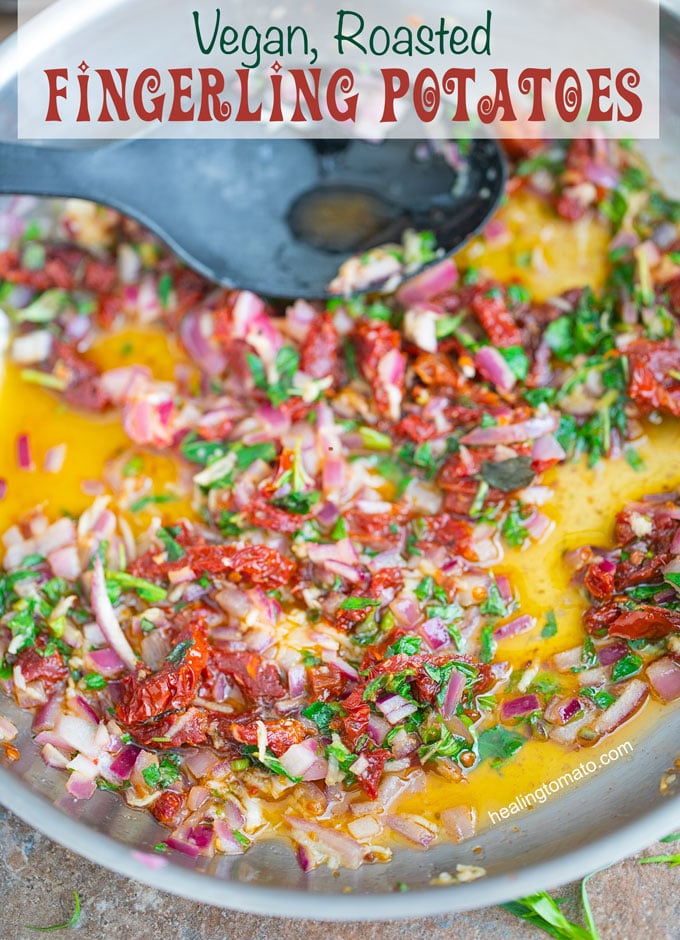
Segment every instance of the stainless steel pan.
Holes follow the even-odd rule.
[[[562,883],[631,853],[680,826],[680,794],[661,795],[659,781],[680,752],[680,709],[669,707],[664,721],[641,741],[631,732],[634,752],[530,812],[485,830],[479,837],[461,846],[441,846],[427,853],[399,849],[392,864],[367,866],[356,872],[341,872],[337,877],[324,868],[304,875],[284,845],[262,843],[242,857],[192,861],[179,857],[157,862],[164,867],[151,868],[140,856],[164,835],[147,815],[128,809],[113,795],[99,791],[90,802],[78,803],[65,796],[63,774],[47,769],[30,741],[30,716],[15,711],[3,700],[0,707],[20,727],[20,761],[0,768],[0,801],[30,824],[77,853],[142,882],[200,901],[253,912],[333,920],[386,919],[481,907]],[[677,187],[677,169],[680,164],[680,36],[678,10],[666,9],[662,17],[662,140],[648,145],[650,159],[667,185]],[[12,39],[0,47],[0,137],[12,138],[15,124],[15,44]],[[485,866],[488,876],[478,881],[443,887],[429,884],[441,871],[454,871],[458,862]],[[77,32],[81,16],[96,17],[98,5],[66,0],[57,29]],[[44,43],[49,43],[56,22],[46,19],[36,27]],[[120,0],[121,17],[130,16],[131,0]],[[410,885],[409,893],[395,892],[397,881]]]

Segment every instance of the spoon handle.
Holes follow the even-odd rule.
[[[91,174],[91,151],[67,149],[4,142],[0,142],[0,193],[83,198],[96,198],[96,186]]]

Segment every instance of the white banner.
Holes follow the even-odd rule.
[[[659,112],[659,0],[458,0],[454,3],[414,0],[300,3],[229,0],[59,0],[34,17],[35,0],[20,0],[18,125],[20,138],[233,137],[383,138],[499,136],[504,137],[573,137],[595,133],[628,138],[658,138]]]

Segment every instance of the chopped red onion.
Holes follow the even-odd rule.
[[[389,607],[399,625],[411,628],[420,620],[422,616],[414,598],[400,596],[391,602]]]
[[[49,448],[45,455],[43,465],[45,472],[56,474],[62,470],[65,460],[67,452],[67,445],[62,443],[51,448]]]
[[[175,836],[170,836],[165,839],[166,846],[171,849],[179,852],[193,859],[197,858],[201,853],[199,848],[196,843],[174,837]]]
[[[31,454],[30,440],[28,434],[22,433],[17,436],[16,442],[17,460],[19,469],[29,471],[35,469]]]
[[[113,759],[110,768],[112,774],[122,780],[128,780],[138,757],[140,752],[140,748],[134,745],[126,745]]]
[[[96,790],[96,784],[94,779],[90,779],[78,771],[72,772],[66,785],[67,792],[76,799],[81,800],[88,800],[93,796]]]
[[[448,719],[452,717],[461,699],[465,686],[465,678],[461,672],[454,667],[451,673],[443,702],[440,708],[440,713],[444,719]]]
[[[447,258],[439,264],[429,268],[406,281],[399,287],[396,296],[399,303],[406,307],[410,307],[420,302],[426,301],[441,294],[448,292],[458,280],[458,271],[453,259]]]
[[[61,577],[68,581],[74,581],[81,575],[81,564],[77,548],[73,545],[69,545],[61,548],[49,554],[47,558],[49,564],[55,577]]]
[[[213,823],[215,834],[218,841],[220,850],[223,854],[230,855],[242,855],[246,848],[237,840],[229,826],[224,820],[217,818]]]
[[[680,665],[669,657],[662,657],[648,665],[646,670],[647,678],[652,688],[660,698],[667,702],[680,698]]]
[[[583,703],[577,698],[572,696],[564,698],[560,698],[556,696],[550,702],[544,713],[545,720],[562,725],[567,724],[583,712]]]
[[[494,636],[498,639],[502,639],[519,635],[527,632],[533,629],[535,625],[535,618],[529,615],[521,615],[497,628],[494,632]]]
[[[45,743],[41,749],[41,758],[47,766],[57,769],[66,769],[71,758],[53,745],[49,743]]]
[[[592,730],[601,735],[611,732],[629,718],[642,705],[648,694],[648,686],[639,679],[632,679],[624,687],[621,693],[614,703],[607,708],[592,725]]]
[[[0,500],[4,499],[6,495],[7,491],[7,480],[3,478],[0,478]]]
[[[17,736],[18,731],[14,723],[4,716],[0,714],[0,741],[7,742],[11,741]]]
[[[581,647],[577,646],[561,652],[554,655],[553,659],[556,669],[561,672],[569,672],[571,668],[580,664],[581,656]]]
[[[601,665],[606,666],[612,664],[620,659],[628,653],[628,647],[626,643],[622,642],[617,642],[600,648],[598,651],[598,658]]]
[[[112,648],[130,670],[134,670],[138,662],[136,655],[130,646],[121,628],[110,600],[107,593],[103,566],[100,557],[96,556],[94,561],[91,592],[91,605],[101,631]]]
[[[394,831],[403,836],[411,842],[422,848],[426,848],[435,840],[435,834],[415,820],[408,816],[399,816],[387,814],[384,818],[385,823]]]
[[[282,766],[291,777],[297,777],[307,780],[319,780],[324,779],[328,771],[328,763],[319,750],[319,744],[312,738],[308,738],[301,742],[293,745],[284,752],[279,759]]]
[[[597,186],[610,190],[615,189],[618,184],[620,177],[619,173],[610,163],[600,163],[590,160],[585,165],[584,170],[585,178],[590,182]]]
[[[34,734],[53,729],[62,710],[63,704],[63,693],[60,689],[51,694],[47,700],[35,713],[32,724],[32,730]]]
[[[417,711],[417,705],[413,702],[408,701],[398,694],[394,694],[386,697],[376,703],[378,708],[382,713],[391,725],[399,724],[402,720]]]
[[[363,861],[364,852],[362,846],[348,835],[315,822],[294,816],[285,816],[286,820],[291,827],[293,838],[297,832],[314,837],[314,841],[320,850],[331,854],[344,867],[354,870],[360,867]]]
[[[289,693],[292,698],[296,698],[304,694],[306,687],[306,671],[304,665],[294,665],[288,671],[288,685]]]
[[[476,812],[474,808],[469,806],[458,806],[446,809],[441,812],[441,821],[447,833],[455,839],[455,841],[460,842],[470,838],[475,835],[476,829]]]
[[[564,450],[557,440],[552,434],[548,434],[534,441],[531,455],[533,460],[542,462],[557,461],[565,460],[566,454]]]
[[[516,384],[517,378],[502,355],[494,346],[483,346],[478,351],[475,357],[475,364],[482,376],[496,386],[500,391],[510,392]]]
[[[486,428],[478,427],[465,435],[459,440],[464,444],[474,446],[521,443],[528,440],[533,440],[556,431],[558,426],[558,419],[556,415],[550,414],[543,416],[537,416],[515,424],[499,425]]]
[[[451,638],[446,627],[445,621],[439,617],[432,617],[422,623],[420,627],[420,632],[433,650],[437,650],[447,645],[451,642]]]
[[[501,218],[492,218],[484,228],[482,234],[484,239],[487,244],[497,246],[506,242],[510,237],[510,231],[506,223]]]
[[[501,708],[501,717],[506,720],[525,715],[540,710],[541,706],[540,701],[535,694],[530,694],[504,701]]]
[[[185,348],[192,360],[206,373],[211,376],[219,376],[223,374],[226,368],[226,359],[216,346],[209,342],[214,330],[213,317],[208,311],[189,313],[183,320],[180,327],[180,337]]]
[[[350,678],[357,680],[359,679],[359,674],[356,669],[340,657],[335,652],[328,650],[322,650],[321,657],[326,664],[335,666],[339,671]]]
[[[368,732],[372,740],[377,744],[382,744],[391,727],[387,721],[379,716],[372,713],[369,715],[368,728]]]

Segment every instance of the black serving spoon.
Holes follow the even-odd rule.
[[[122,210],[152,230],[191,267],[222,285],[250,289],[271,299],[322,298],[339,267],[349,257],[386,242],[399,242],[404,229],[431,230],[446,254],[457,249],[486,222],[502,195],[506,173],[499,145],[491,139],[470,142],[464,156],[447,162],[436,147],[423,141],[395,140],[373,143],[363,141],[253,140],[166,140],[144,139],[73,149],[0,143],[0,192],[46,196],[82,197]]]

